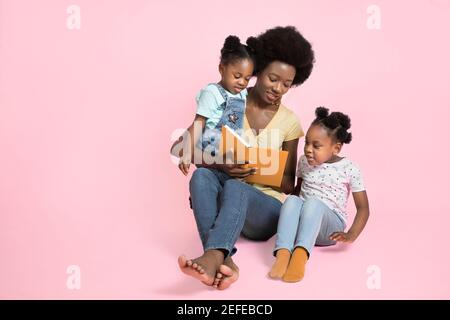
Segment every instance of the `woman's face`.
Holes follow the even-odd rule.
[[[296,69],[291,65],[278,61],[274,61],[267,66],[258,76],[255,86],[256,92],[262,100],[268,104],[273,104],[277,102],[290,88],[294,79],[296,73]]]

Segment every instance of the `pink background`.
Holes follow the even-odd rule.
[[[0,299],[81,299],[85,298],[166,299],[450,299],[450,240],[449,167],[450,47],[448,43],[450,0],[410,1],[246,1],[233,8],[222,8],[219,1],[96,1],[78,0],[13,1],[0,0]],[[195,93],[207,83],[218,80],[217,64],[220,48],[227,34],[235,34],[244,39],[274,26],[293,24],[313,43],[317,61],[310,79],[302,86],[288,92],[283,101],[299,116],[305,130],[312,119],[315,107],[322,104],[347,113],[352,117],[354,141],[342,151],[362,167],[371,206],[371,217],[362,235],[353,245],[316,249],[307,267],[306,276],[302,283],[292,284],[269,280],[266,276],[273,260],[271,254],[274,238],[264,244],[239,239],[236,260],[241,269],[241,279],[224,293],[211,289],[179,273],[176,259],[181,252],[193,258],[201,253],[201,246],[188,202],[188,181],[172,162],[168,151],[174,130],[188,126],[195,113]],[[72,3],[81,7],[81,30],[68,30],[66,8]],[[71,290],[66,287],[68,265],[78,265],[81,269],[81,290]],[[366,25],[369,14],[365,11],[373,3],[381,8],[381,30],[369,30]],[[369,289],[367,267],[377,265],[381,271],[381,289]],[[353,217],[353,204],[350,200],[349,207]]]

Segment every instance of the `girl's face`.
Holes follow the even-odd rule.
[[[247,87],[248,83],[252,76],[253,72],[254,66],[253,62],[249,59],[242,59],[227,64],[227,65],[219,64],[219,71],[221,75],[221,84],[225,89],[233,94],[238,94]]]
[[[336,157],[340,151],[342,146],[341,142],[334,142],[332,138],[328,134],[326,130],[320,125],[312,125],[309,129],[306,135],[305,140],[304,153],[309,165],[319,165],[325,162],[332,162]]]
[[[291,65],[278,61],[274,61],[267,66],[259,75],[254,89],[259,96],[261,100],[268,104],[274,104],[281,99],[284,94],[287,93],[291,86],[293,81],[296,74],[296,69]]]

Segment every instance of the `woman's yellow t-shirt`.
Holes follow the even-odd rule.
[[[257,147],[275,149],[281,150],[283,142],[284,142],[300,138],[304,135],[302,128],[298,119],[295,113],[280,103],[279,108],[272,119],[264,129],[260,130],[259,135],[251,129],[246,116],[244,118],[244,136],[249,143],[251,147]],[[250,184],[264,193],[273,197],[283,202],[285,198],[284,194],[268,186],[257,184]]]

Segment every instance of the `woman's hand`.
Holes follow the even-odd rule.
[[[335,232],[331,234],[330,239],[334,241],[349,243],[353,243],[356,239],[356,238],[353,234],[344,232]]]
[[[246,167],[246,165],[228,164],[223,164],[221,165],[220,165],[219,169],[223,171],[232,177],[240,179],[243,179],[257,171],[254,169],[256,168]]]

